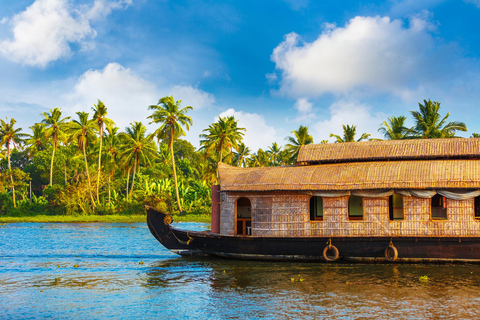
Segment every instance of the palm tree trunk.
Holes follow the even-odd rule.
[[[219,161],[220,162],[222,162],[223,147],[223,143],[220,148]],[[218,165],[217,163],[216,178],[216,182],[218,183],[219,172],[218,171]]]
[[[52,186],[53,174],[53,167],[54,159],[56,148],[56,144],[54,141],[53,148],[52,157],[51,161],[50,172],[50,184],[48,185]]]
[[[110,176],[109,174],[109,204],[111,204],[111,183],[114,177],[115,169],[115,168],[114,166],[111,174]]]
[[[179,197],[179,194],[177,182],[176,170],[174,156],[173,147],[173,143],[171,143],[170,150],[172,161],[172,166],[173,170],[174,180],[176,195],[177,203],[180,213],[183,213]]]
[[[101,154],[103,138],[103,126],[100,131],[100,141],[99,156],[98,167],[97,182],[96,191],[97,203],[99,203],[99,183],[101,168]]]
[[[88,167],[87,158],[86,158],[85,141],[83,144],[83,151],[85,166],[87,175],[88,187],[89,192],[92,203],[94,207],[96,206],[91,189],[91,184]]]
[[[10,155],[10,151],[8,150],[7,149],[8,162],[8,166],[10,173],[10,177],[12,184],[12,194],[14,207],[16,208],[16,201],[15,190],[13,177],[11,169]],[[9,147],[8,148],[9,150]]]
[[[128,203],[129,197],[129,180],[130,170],[132,169],[128,168],[127,173],[127,178],[126,193],[126,197]]]
[[[137,163],[137,153],[135,157],[134,168],[132,182],[130,190],[130,193],[134,192],[133,191],[135,178]]]

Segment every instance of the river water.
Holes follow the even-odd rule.
[[[315,319],[329,318],[338,319],[372,318],[377,319],[437,319],[441,318],[474,319],[480,316],[480,265],[376,264],[339,264],[241,261],[209,258],[181,258],[162,247],[151,235],[145,223],[131,224],[57,224],[13,223],[0,226],[0,319],[36,319],[40,318],[71,319]],[[207,225],[195,223],[184,223],[176,225],[184,229],[205,229]]]

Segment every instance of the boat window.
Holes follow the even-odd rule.
[[[251,203],[248,198],[242,197],[237,200],[237,211],[236,209],[237,217],[237,230],[236,234],[243,235],[251,235],[251,220],[252,216],[251,209]]]
[[[363,210],[362,197],[356,196],[350,196],[349,199],[348,213],[350,221],[351,220],[362,220],[363,218]]]
[[[323,220],[323,201],[322,197],[316,196],[312,196],[310,199],[310,220]]]
[[[431,218],[434,220],[446,220],[447,218],[447,209],[446,198],[438,194],[435,195],[435,196],[431,198]]]
[[[389,216],[390,220],[403,220],[404,218],[403,197],[402,195],[398,194],[394,194],[389,197]]]
[[[476,219],[480,219],[480,196],[474,198],[474,207],[475,217]]]

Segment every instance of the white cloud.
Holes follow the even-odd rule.
[[[381,124],[387,117],[387,115],[381,112],[373,113],[370,107],[367,105],[354,102],[342,101],[338,101],[329,107],[330,118],[320,121],[311,127],[315,143],[318,143],[323,140],[330,140],[332,143],[334,139],[329,137],[331,133],[338,135],[343,136],[343,129],[342,125],[356,125],[357,140],[363,132],[371,134],[371,137],[382,138],[378,131],[377,131]]]
[[[311,112],[312,110],[313,104],[308,101],[308,100],[304,98],[299,98],[301,99],[297,99],[296,104],[295,102],[294,108],[298,110],[301,114],[306,114]]]
[[[265,149],[275,141],[283,140],[277,137],[277,133],[275,129],[267,124],[263,116],[256,113],[248,113],[241,111],[235,111],[232,107],[219,115],[219,117],[234,116],[238,122],[238,126],[246,129],[243,141],[250,149],[252,152],[256,152],[260,148]],[[218,117],[214,120],[217,121]]]
[[[84,6],[75,9],[67,0],[37,0],[24,11],[15,15],[10,21],[13,29],[13,39],[0,41],[0,52],[10,60],[32,66],[45,67],[49,62],[68,57],[72,55],[71,44],[77,43],[83,48],[93,48],[92,40],[96,37],[96,32],[90,25],[90,20],[106,16],[114,9],[125,8],[132,0],[120,1],[114,1],[96,0],[92,8]]]
[[[124,9],[131,5],[133,0],[120,0],[116,1],[100,0],[95,0],[95,1],[91,9],[86,9],[85,17],[90,20],[93,20],[106,17],[110,14],[112,10],[119,9]]]
[[[480,0],[465,0],[463,1],[467,3],[471,3],[473,4],[478,8],[480,8]]]
[[[155,85],[143,79],[132,71],[116,63],[110,63],[102,70],[90,70],[84,73],[79,79],[72,92],[65,97],[70,103],[70,107],[65,111],[71,115],[80,110],[85,110],[89,111],[99,98],[106,105],[108,112],[108,116],[115,121],[118,127],[122,130],[133,121],[141,121],[145,124],[148,124],[146,119],[152,112],[148,110],[148,106],[157,103],[160,95]]]
[[[276,63],[276,68],[281,71],[280,92],[295,97],[312,97],[319,96],[325,93],[343,94],[358,90],[379,93],[391,93],[397,96],[404,97],[409,96],[413,90],[417,90],[421,81],[426,77],[421,75],[428,66],[429,55],[434,46],[433,38],[430,33],[433,27],[425,20],[419,17],[411,18],[409,26],[405,28],[401,20],[392,20],[388,17],[362,17],[358,16],[350,20],[343,28],[330,24],[324,25],[324,30],[313,43],[301,43],[299,36],[293,32],[286,35],[284,41],[275,48],[271,57],[272,61]]]
[[[99,99],[106,105],[109,117],[116,122],[117,126],[122,130],[133,121],[141,121],[152,131],[156,124],[148,125],[151,120],[146,118],[151,115],[152,111],[148,109],[149,105],[157,104],[160,98],[172,94],[176,100],[182,100],[182,108],[189,105],[193,107],[193,111],[208,107],[216,101],[213,95],[195,87],[178,85],[171,87],[165,87],[159,88],[152,83],[144,79],[130,69],[124,67],[117,63],[109,63],[103,70],[89,70],[80,76],[70,93],[66,94],[63,98],[68,108],[62,107],[66,115],[75,116],[75,112],[82,110],[91,112],[91,108]],[[200,111],[194,119],[194,124],[187,133],[186,139],[198,146],[198,135],[207,125],[202,116],[205,111]]]
[[[298,111],[298,116],[292,121],[299,122],[311,122],[316,116],[314,112],[313,111],[313,104],[310,102],[305,98],[301,98],[297,99],[293,107]]]
[[[210,106],[215,103],[215,99],[213,95],[209,93],[192,86],[185,86],[177,85],[172,87],[170,91],[173,96],[176,100],[182,100],[182,105],[183,107],[187,106],[191,106],[195,109],[202,109]]]

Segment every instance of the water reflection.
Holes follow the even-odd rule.
[[[188,285],[195,286],[205,293],[209,302],[214,302],[211,312],[223,314],[234,314],[239,317],[273,317],[298,317],[314,319],[320,317],[347,317],[357,315],[364,317],[387,318],[393,316],[403,318],[431,318],[456,316],[467,318],[480,311],[478,304],[480,279],[478,275],[478,265],[441,265],[339,264],[289,263],[256,262],[213,259],[180,259],[157,262],[147,272],[147,285],[150,289]],[[429,280],[421,281],[420,278],[426,276]]]

